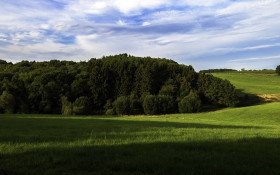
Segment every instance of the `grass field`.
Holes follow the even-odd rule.
[[[254,74],[256,73],[213,73],[214,76],[224,79],[228,79],[235,87],[245,93],[257,95],[263,98],[271,99],[273,101],[280,101],[280,77],[276,74],[261,73]]]
[[[243,89],[245,92],[259,95],[268,94],[280,94],[280,77],[276,74],[263,74],[243,73],[213,73],[214,76],[224,79],[228,79],[232,84],[236,86],[237,89]]]
[[[154,116],[134,116],[112,117],[97,116],[93,117],[44,115],[0,115],[0,174],[280,174],[280,117],[279,113],[280,103],[272,103],[259,106],[226,109],[215,112],[185,115],[181,114]]]
[[[20,175],[24,174],[28,175],[37,174],[45,175],[90,174],[222,174],[266,174],[280,174],[280,102],[275,102],[255,106],[236,108],[229,108],[213,112],[194,114],[180,114],[153,116],[71,116],[49,115],[10,115],[4,114],[0,115],[0,175]],[[228,74],[214,74],[219,77],[229,79],[237,88],[244,89],[244,91],[261,95],[266,94],[279,94],[279,84],[280,78],[274,75]]]

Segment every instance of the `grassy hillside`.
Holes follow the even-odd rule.
[[[257,73],[214,73],[213,75],[220,78],[227,79],[238,89],[239,89],[246,93],[259,95],[263,97],[268,97],[275,98],[279,100],[280,98],[280,76],[274,73],[275,74],[269,74],[265,73],[261,74]]]
[[[44,175],[79,174],[211,174],[280,174],[280,101],[261,105],[238,108],[229,108],[213,112],[194,114],[180,114],[153,116],[73,116],[48,115],[0,115],[0,174],[40,174]],[[245,92],[260,95],[279,95],[280,78],[273,74],[231,74],[224,73],[214,75],[229,80],[238,88]]]
[[[249,107],[226,109],[219,111],[207,113],[183,115],[185,114],[154,116],[137,116],[107,117],[97,116],[93,117],[44,115],[0,115],[0,174],[104,174],[280,174],[280,117],[279,113],[280,103],[271,103],[265,105]]]

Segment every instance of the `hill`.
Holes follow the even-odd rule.
[[[266,100],[267,101],[279,101],[280,99],[280,78],[275,72],[273,73],[270,72],[266,73],[261,72],[253,73],[249,71],[245,72],[247,73],[215,73],[211,75],[213,75],[220,78],[229,80],[238,90],[248,94],[256,95]]]

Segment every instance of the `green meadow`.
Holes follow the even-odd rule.
[[[258,95],[262,95],[266,94],[273,95],[280,97],[280,78],[275,72],[274,74],[270,73],[252,73],[248,72],[250,73],[213,73],[214,76],[224,79],[228,79],[232,84],[236,86],[237,89],[245,90],[243,91],[246,93],[254,94]]]
[[[149,116],[82,116],[48,115],[10,115],[6,114],[0,115],[0,175],[23,174],[29,175],[36,174],[46,175],[81,174],[200,174],[267,174],[280,174],[280,101],[253,106],[236,108],[228,108],[212,112],[192,114],[180,114]],[[262,94],[275,94],[279,93],[280,78],[274,75],[228,74],[215,74],[215,76],[228,79],[238,88],[250,93]]]

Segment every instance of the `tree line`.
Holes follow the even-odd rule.
[[[222,107],[235,106],[238,102],[235,87],[228,81],[203,73],[196,73],[192,66],[181,65],[172,60],[146,57],[137,57],[124,54],[109,56],[98,59],[93,58],[86,62],[79,62],[54,60],[41,62],[29,61],[23,61],[13,64],[0,59],[0,113],[28,113],[51,114],[74,114],[78,115],[93,114],[123,115],[146,114],[191,113],[215,107]]]
[[[210,69],[206,70],[201,70],[200,73],[214,73],[229,72],[235,72],[238,70],[232,69]]]

